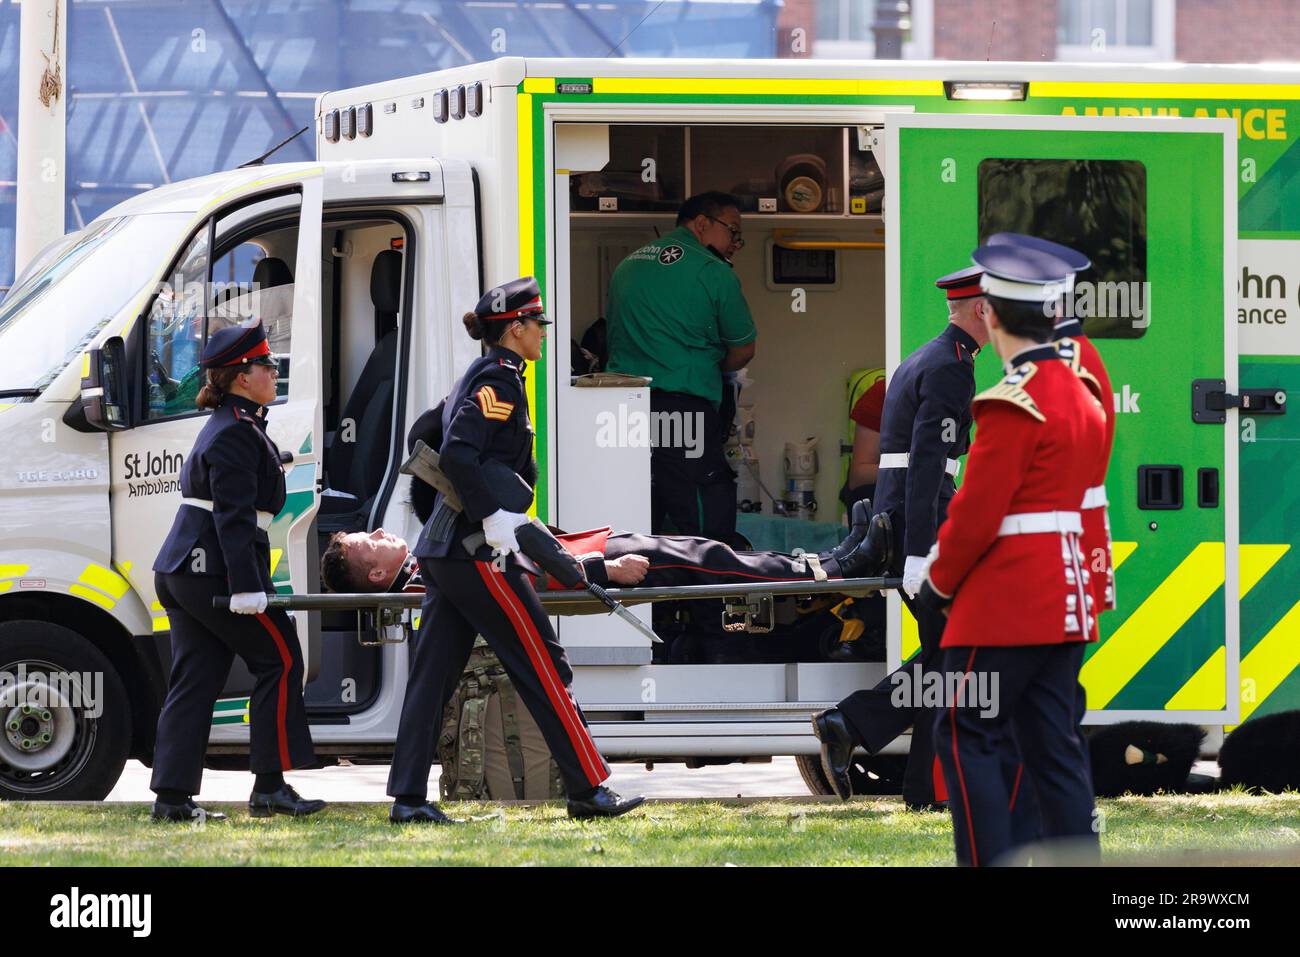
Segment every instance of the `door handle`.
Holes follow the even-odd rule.
[[[1183,508],[1183,470],[1181,466],[1173,465],[1143,465],[1138,467],[1138,508],[1146,510],[1176,510]]]

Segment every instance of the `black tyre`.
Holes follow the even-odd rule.
[[[796,755],[796,764],[806,786],[811,794],[818,795],[829,795],[834,793],[822,767],[820,755]]]
[[[102,800],[118,781],[128,756],[131,740],[130,708],[123,682],[111,662],[89,641],[66,627],[32,619],[0,623],[0,675],[4,676],[0,691],[0,800]]]
[[[850,770],[850,780],[854,795],[882,795],[901,794],[903,776],[906,765],[906,756],[884,755],[872,757],[860,754],[855,759]],[[834,793],[824,771],[819,755],[800,755],[795,757],[797,766],[810,793],[816,795],[829,795]]]

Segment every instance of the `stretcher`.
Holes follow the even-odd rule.
[[[890,577],[860,578],[804,581],[612,588],[606,590],[607,595],[625,606],[668,601],[719,599],[724,601],[724,622],[730,619],[737,626],[728,629],[761,633],[771,628],[773,600],[778,597],[814,597],[819,595],[868,596],[886,589],[901,587],[902,579]],[[357,615],[357,639],[363,645],[399,643],[409,637],[410,621],[403,615],[406,610],[420,608],[424,595],[418,592],[386,593],[268,594],[268,607],[294,611],[355,611]],[[539,591],[537,596],[548,612],[561,615],[601,613],[608,609],[584,589]],[[372,630],[383,636],[392,628],[399,628],[402,636],[394,639],[364,640],[363,635]],[[214,608],[225,610],[229,608],[229,597],[221,596],[213,599]],[[363,628],[365,615],[370,616],[370,628]]]

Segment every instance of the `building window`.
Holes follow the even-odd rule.
[[[1172,59],[1174,24],[1173,0],[1058,0],[1057,55],[1059,60],[1099,60],[1106,61],[1161,60]]]
[[[870,44],[874,47],[874,37],[871,28],[875,0],[817,0],[816,40],[845,43]]]
[[[824,58],[855,59],[876,59],[876,38],[873,27],[876,17],[877,0],[815,0],[816,14],[814,56]],[[927,59],[933,56],[933,40],[934,0],[899,0],[899,14],[902,18],[903,39],[901,52],[904,59]]]

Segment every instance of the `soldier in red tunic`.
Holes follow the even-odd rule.
[[[1087,751],[1077,725],[1083,712],[1078,681],[1084,643],[1094,634],[1094,601],[1082,552],[1080,507],[1105,447],[1105,417],[1096,399],[1051,344],[1056,305],[1072,272],[1067,262],[1042,250],[1007,245],[980,247],[971,258],[983,268],[990,338],[1009,373],[999,384],[975,397],[976,437],[968,458],[967,477],[951,505],[926,571],[922,600],[948,606],[949,618],[941,644],[948,699],[935,724],[935,744],[948,785],[958,863],[977,866],[996,862],[1014,846],[1010,804],[1013,782],[1006,780],[1007,749],[1019,744],[1027,776],[1040,805],[1044,838],[1078,838],[1090,854],[1097,849]]]
[[[1114,574],[1105,480],[1111,455],[1115,430],[1114,402],[1110,378],[1097,348],[1084,332],[1082,321],[1070,310],[1057,318],[1053,333],[1058,352],[1096,394],[1106,416],[1105,451],[1096,463],[1092,483],[1085,494],[1081,507],[1083,530],[1082,549],[1090,575],[1096,612],[1111,610],[1115,607]],[[1013,245],[1045,251],[1064,261],[1076,275],[1092,267],[1088,257],[1070,247],[1044,239],[1017,233],[1004,232],[989,236],[988,245]],[[1067,281],[1066,297],[1073,292],[1073,274]]]

